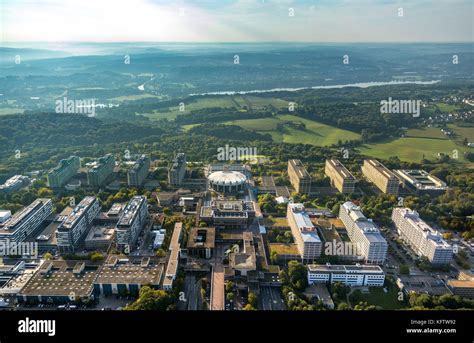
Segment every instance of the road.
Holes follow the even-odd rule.
[[[280,288],[267,286],[261,286],[260,291],[259,297],[260,309],[267,311],[280,311],[285,310],[285,305],[283,300],[280,294]]]

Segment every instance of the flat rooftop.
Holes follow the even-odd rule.
[[[298,178],[303,179],[309,179],[311,178],[310,174],[309,174],[300,159],[292,159],[288,161],[289,164],[297,174]]]
[[[382,274],[384,273],[381,267],[376,265],[342,265],[320,264],[310,264],[306,266],[310,272],[328,272],[351,273],[369,273]]]
[[[387,168],[380,162],[378,160],[372,159],[367,159],[363,161],[373,167],[386,178],[391,179],[396,178],[396,176]]]
[[[190,229],[188,236],[187,248],[214,248],[215,244],[215,228],[207,228],[209,227],[203,228],[196,227]]]
[[[99,268],[99,264],[91,264],[90,261],[71,261],[56,260],[44,262],[39,269],[27,283],[20,293],[20,295],[33,296],[68,296],[73,293],[76,297],[87,296],[91,293],[94,282],[98,274]]]
[[[96,200],[96,198],[91,196],[86,196],[69,214],[58,228],[60,230],[70,230],[79,222],[82,217],[89,209]]]
[[[164,264],[157,258],[153,257],[121,257],[114,255],[110,255],[99,272],[95,283],[106,284],[134,284],[143,285],[147,284],[158,285],[161,280],[164,268]]]
[[[331,160],[327,160],[327,162],[336,172],[338,174],[345,179],[355,180],[355,178],[339,160],[333,159],[329,159]]]
[[[17,212],[10,218],[5,222],[0,225],[0,233],[8,233],[14,230],[30,217],[32,215],[48,202],[51,202],[51,199],[43,198],[39,198],[34,201],[29,205]]]
[[[126,227],[130,226],[133,222],[134,218],[137,216],[141,206],[145,202],[146,198],[143,196],[134,196],[129,202],[126,206],[122,213],[122,214],[117,224],[117,227]]]

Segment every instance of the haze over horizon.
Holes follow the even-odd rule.
[[[111,0],[0,0],[0,35],[3,45],[7,42],[158,42],[166,43],[285,42],[341,43],[362,42],[473,42],[473,3],[469,0],[413,0],[409,1],[389,0],[323,0],[319,1],[299,0],[193,0],[186,0],[169,2],[162,0],[132,0],[125,3]],[[400,17],[400,7],[404,13]]]

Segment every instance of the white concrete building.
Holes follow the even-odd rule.
[[[392,219],[402,239],[409,244],[409,245],[417,255],[427,257],[431,264],[440,265],[449,263],[453,256],[453,249],[451,245],[444,241],[440,233],[432,228],[420,218],[418,213],[408,208],[394,208],[392,212]]]
[[[369,265],[332,265],[328,264],[324,265],[310,264],[308,267],[308,284],[323,283],[331,283],[340,282],[350,287],[357,286],[381,287],[384,285],[385,275],[383,271],[379,266]]]
[[[287,217],[289,225],[298,248],[298,250],[303,261],[312,260],[316,259],[321,255],[322,243],[316,228],[312,223],[302,204],[288,204],[287,213]]]
[[[368,264],[382,264],[386,257],[388,246],[386,241],[375,224],[369,219],[364,216],[359,207],[350,202],[346,202],[340,206],[339,216],[346,228],[348,235],[352,242],[358,245],[358,249]]]

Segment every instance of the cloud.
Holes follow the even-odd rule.
[[[169,1],[155,0],[0,0],[1,20],[0,24],[2,41],[150,41],[175,42],[269,41],[307,41],[330,42],[374,41],[473,41],[472,21],[473,17],[471,0],[412,0],[408,1],[394,0],[196,0]],[[397,11],[399,7],[404,7],[404,17],[400,18]],[[295,16],[289,17],[290,6],[294,10]]]

